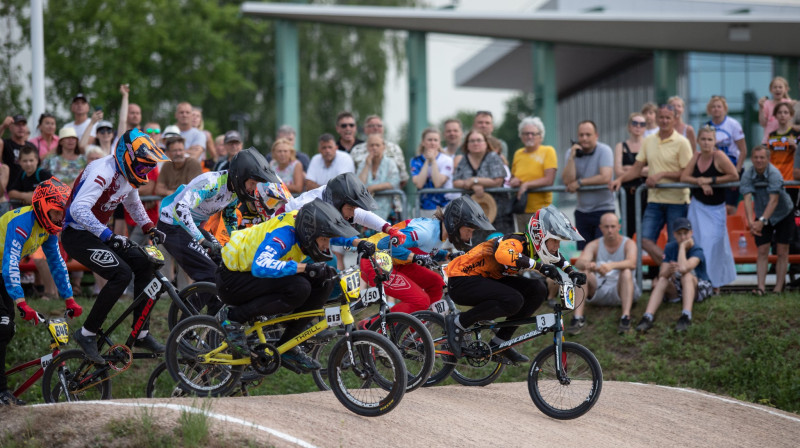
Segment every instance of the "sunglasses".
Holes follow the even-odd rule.
[[[113,130],[108,128],[104,128],[97,130],[97,133],[100,134],[109,134],[113,133]]]
[[[638,121],[632,120],[631,122],[630,120],[630,125],[634,127],[642,127],[642,128],[646,127],[646,122],[644,121]]]
[[[540,132],[522,132],[521,134],[523,137],[534,136],[532,137],[539,136],[542,134]]]
[[[148,128],[144,131],[149,134],[160,134],[161,130],[157,128]]]
[[[339,126],[342,128],[354,127],[356,126],[355,123],[341,123]]]

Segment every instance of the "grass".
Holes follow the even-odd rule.
[[[581,335],[566,337],[589,348],[599,359],[606,380],[639,382],[699,389],[800,414],[800,311],[800,293],[790,292],[782,295],[770,295],[759,298],[744,294],[729,294],[715,297],[694,306],[693,324],[686,334],[677,334],[673,328],[681,312],[679,304],[663,304],[656,316],[655,327],[643,336],[632,334],[622,336],[617,334],[619,308],[587,307],[587,324]],[[49,339],[46,330],[17,319],[17,334],[9,346],[8,367],[47,354]],[[248,391],[252,395],[290,394],[317,390],[310,375],[298,375],[283,368]],[[114,398],[143,397],[148,376],[159,360],[136,360],[131,368],[114,378],[112,392]],[[166,315],[170,299],[164,297],[154,308],[151,329],[158,339],[165,340],[167,334]],[[51,316],[59,316],[63,311],[63,302],[56,300],[45,302],[30,300],[32,307]],[[527,366],[507,368],[498,381],[526,381]],[[532,358],[548,343],[545,336],[518,347],[521,352]],[[78,302],[85,308],[85,315],[70,322],[70,329],[78,329],[93,302],[81,297]],[[40,382],[21,397],[29,402],[41,402]],[[116,342],[123,343],[130,329],[130,319],[113,334]],[[643,312],[647,298],[646,294],[633,309],[634,326]],[[116,318],[131,302],[121,299],[109,316]],[[9,379],[11,388],[27,379],[16,376]]]

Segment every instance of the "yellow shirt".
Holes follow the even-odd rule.
[[[687,166],[691,159],[693,154],[689,141],[674,130],[672,135],[662,141],[658,133],[652,134],[644,139],[636,160],[645,163],[649,168],[649,174],[664,172],[680,172]],[[671,204],[688,204],[690,191],[687,187],[682,189],[648,189],[648,202]],[[660,179],[659,184],[676,182],[678,180]]]
[[[558,166],[556,150],[551,146],[540,145],[537,150],[531,153],[526,152],[524,147],[517,150],[514,155],[513,159],[511,172],[513,176],[518,178],[523,182],[543,178],[546,169],[557,169]],[[533,213],[537,210],[552,204],[552,192],[538,192],[536,193],[529,193],[526,206],[526,213]]]
[[[278,277],[296,273],[296,264],[304,261],[307,257],[297,244],[294,235],[295,219],[299,211],[292,211],[277,216],[267,221],[251,227],[233,232],[230,240],[222,249],[221,253],[224,264],[230,271],[252,272],[259,277]]]

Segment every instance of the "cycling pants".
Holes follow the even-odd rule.
[[[6,353],[8,345],[11,341],[15,333],[15,324],[14,320],[15,306],[13,300],[8,294],[2,276],[0,276],[0,299],[3,303],[0,303],[0,391],[7,390],[7,379],[5,375],[6,363]]]
[[[509,320],[530,317],[546,298],[548,293],[546,283],[543,277],[527,278],[519,276],[510,276],[499,279],[495,279],[479,276],[449,277],[448,288],[450,297],[456,304],[472,306],[472,308],[461,313],[459,319],[462,326],[466,328],[480,321],[497,319],[506,316]],[[518,326],[500,328],[496,335],[501,339],[506,340],[510,339]]]
[[[99,293],[96,300],[83,325],[90,332],[98,332],[109,313],[133,278],[134,284],[134,299],[139,297],[145,287],[154,279],[154,269],[145,255],[137,248],[131,247],[118,253],[114,251],[91,232],[67,227],[62,234],[62,243],[68,255],[82,264],[96,274],[107,280],[106,284]],[[137,321],[148,301],[144,301],[134,309],[133,318],[133,324]],[[148,320],[140,330],[147,330],[150,324]]]
[[[385,293],[390,296],[400,301],[391,308],[392,312],[410,313],[428,309],[432,303],[441,300],[443,293],[444,281],[439,274],[414,263],[401,265],[395,264],[389,281],[383,284]],[[368,259],[362,259],[361,264],[362,276],[371,286],[375,286],[374,279],[375,273]]]
[[[223,264],[217,269],[216,278],[219,295],[223,303],[234,306],[227,314],[231,320],[244,323],[258,316],[264,316],[321,309],[327,300],[333,288],[333,281],[317,280],[313,281],[303,274],[298,274],[276,278],[258,278],[247,272],[231,271]],[[288,323],[279,344],[283,343],[300,333],[313,318],[306,318],[292,321]]]

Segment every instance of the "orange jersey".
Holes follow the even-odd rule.
[[[522,269],[529,268],[531,251],[524,234],[509,234],[497,239],[493,239],[480,244],[465,254],[458,257],[447,265],[446,270],[447,277],[472,276],[481,276],[489,278],[499,279],[509,275],[515,275]]]
[[[223,211],[220,211],[209,218],[201,227],[205,230],[213,235],[223,247],[230,240],[230,236],[227,231],[222,215]],[[237,207],[236,211],[238,223],[240,224],[242,220],[242,216],[240,211]]]

